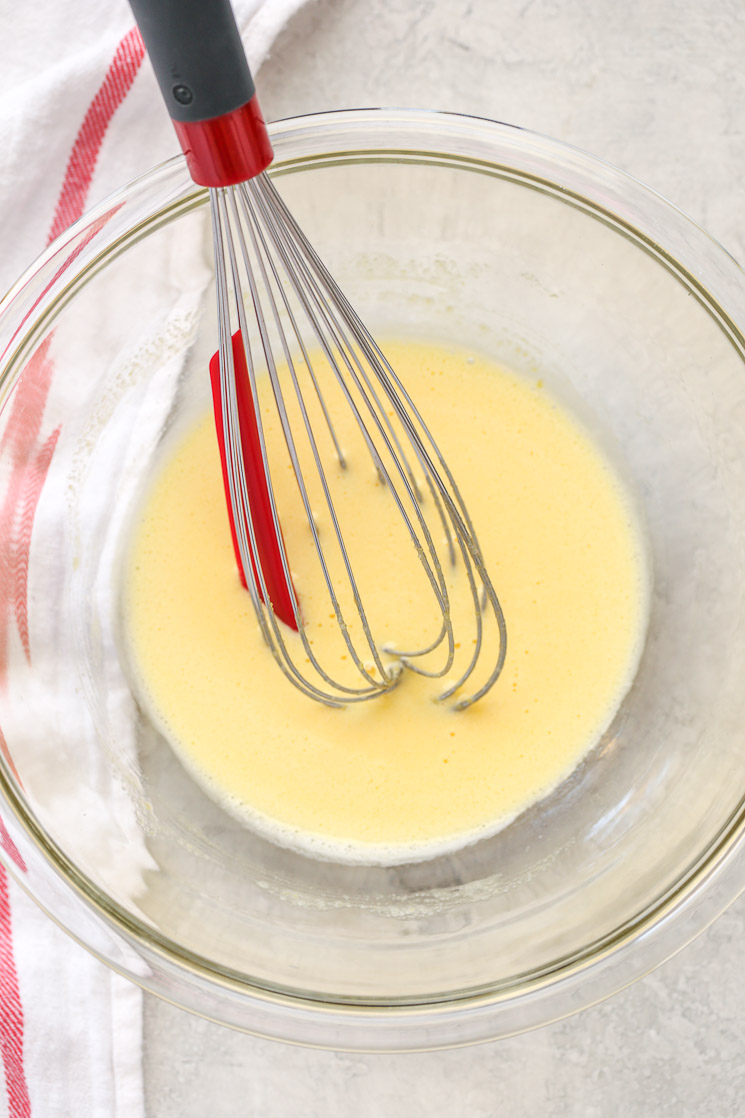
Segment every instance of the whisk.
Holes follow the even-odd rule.
[[[411,396],[294,219],[267,173],[273,154],[229,0],[130,0],[194,182],[209,188],[213,231],[219,346],[210,366],[216,428],[236,561],[266,643],[287,679],[309,697],[334,707],[367,700],[396,688],[406,670],[444,681],[437,698],[463,710],[481,698],[499,678],[506,656],[506,627],[501,605],[487,572],[471,520],[452,473]],[[413,561],[431,592],[435,628],[417,648],[392,647],[376,639],[339,513],[335,487],[338,477],[351,467],[329,399],[331,395],[351,412],[363,454],[400,515]],[[277,497],[278,466],[267,447],[266,389],[277,421],[307,527],[307,547],[317,563],[345,652],[345,671],[321,658],[306,630],[283,535]],[[454,623],[449,580],[455,567],[466,584],[468,638]]]

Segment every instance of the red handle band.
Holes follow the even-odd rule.
[[[198,185],[213,187],[227,187],[253,178],[269,166],[274,156],[266,127],[256,96],[238,109],[219,117],[197,122],[172,121],[185,156],[191,176]]]

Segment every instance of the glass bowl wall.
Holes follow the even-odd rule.
[[[594,429],[629,481],[648,527],[654,589],[648,638],[637,679],[603,740],[563,786],[495,837],[446,858],[388,869],[332,865],[277,848],[236,823],[197,788],[136,702],[123,638],[119,585],[122,545],[147,474],[169,434],[209,404],[206,364],[215,340],[207,196],[190,183],[180,158],[156,169],[107,201],[58,240],[10,292],[0,313],[0,701],[2,814],[8,867],[51,916],[102,958],[156,994],[230,1025],[293,1041],[347,1048],[394,1050],[466,1043],[533,1027],[602,998],[669,956],[733,899],[744,883],[745,725],[745,381],[741,330],[745,322],[745,276],[724,251],[671,206],[624,175],[558,143],[502,125],[439,114],[367,111],[289,120],[273,126],[276,182],[297,217],[374,334],[432,337],[477,349],[527,375],[537,374]]]

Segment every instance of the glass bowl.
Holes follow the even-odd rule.
[[[615,169],[551,140],[488,121],[431,113],[370,110],[293,119],[272,126],[277,185],[373,333],[428,335],[477,348],[519,372],[541,375],[598,433],[623,470],[645,517],[654,577],[649,633],[636,681],[603,739],[566,783],[495,836],[448,857],[392,868],[333,865],[277,847],[236,823],[198,789],[136,702],[122,636],[119,557],[144,480],[167,434],[208,404],[206,364],[215,336],[206,194],[189,181],[181,158],[160,166],[106,201],[56,241],[6,296],[0,313],[0,717],[3,858],[28,893],[79,942],[148,990],[209,1018],[269,1037],[342,1049],[401,1050],[464,1044],[524,1030],[578,1010],[631,982],[682,946],[731,902],[745,883],[745,625],[742,612],[745,583],[745,275],[719,246],[668,203]]]

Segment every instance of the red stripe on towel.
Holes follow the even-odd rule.
[[[18,631],[27,661],[31,661],[28,620],[28,571],[31,537],[36,509],[61,429],[59,425],[46,440],[37,454],[31,468],[24,471],[14,552],[14,607]]]
[[[19,783],[21,783],[14,763],[6,742],[1,727],[0,730],[0,752],[8,765],[14,776]],[[25,865],[22,867],[18,867],[25,869]]]
[[[26,461],[38,438],[44,405],[49,389],[53,368],[48,356],[52,336],[48,336],[36,349],[25,366],[19,378],[23,385],[22,401],[19,394],[14,397],[10,416],[0,443],[0,453],[8,451],[13,457],[14,465],[19,465]]]
[[[144,56],[144,47],[137,28],[133,28],[120,42],[105,78],[90,106],[75,140],[66,170],[64,182],[48,237],[48,244],[82,215],[103,139],[111,119],[132,85]]]
[[[0,547],[0,678],[3,673],[11,601],[24,651],[30,656],[27,605],[27,574],[33,519],[60,430],[56,427],[34,454],[41,432],[43,416],[52,374],[48,340],[40,346],[28,366],[32,382],[26,382],[21,415],[18,411],[18,398],[4,440],[14,459],[14,471],[26,476],[12,477],[0,513],[5,540],[11,540],[12,567],[9,571]],[[120,42],[102,84],[92,102],[74,142],[48,237],[48,245],[83,213],[105,133],[114,114],[127,95],[145,54],[139,32],[133,28]],[[5,1073],[9,1118],[30,1118],[31,1110],[23,1060],[23,1039],[24,1021],[13,948],[11,915],[6,872],[0,864],[0,1047]],[[22,858],[0,820],[0,846],[24,870]],[[10,766],[14,768],[1,729],[0,748]]]
[[[8,831],[1,816],[0,818],[0,846],[22,872],[26,872],[27,868],[24,860]],[[0,746],[4,745],[0,734]],[[8,757],[9,763],[12,768],[12,760]]]
[[[86,114],[73,146],[47,241],[48,244],[83,213],[104,135],[115,112],[128,93],[144,56],[144,47],[138,31],[134,27],[121,40],[101,85]],[[28,658],[27,601],[26,597],[28,558],[32,525],[27,516],[22,515],[20,540],[14,534],[25,488],[12,479],[0,512],[0,520],[5,539],[11,538],[12,571],[3,568],[10,566],[8,558],[0,554],[0,686],[6,661],[9,618],[12,601],[24,648]],[[21,470],[29,469],[30,453],[38,437],[51,380],[52,364],[48,357],[51,335],[39,347],[24,372],[24,393],[16,396],[3,441],[13,441],[16,461]],[[61,266],[63,271],[116,211],[117,207],[101,218]],[[43,476],[33,506],[34,512],[43,484]],[[38,457],[31,468],[38,477]],[[51,459],[52,445],[44,475]]]
[[[23,1063],[23,1046],[24,1020],[14,956],[7,874],[0,865],[0,1048],[4,1064],[9,1118],[30,1118],[31,1110]]]

